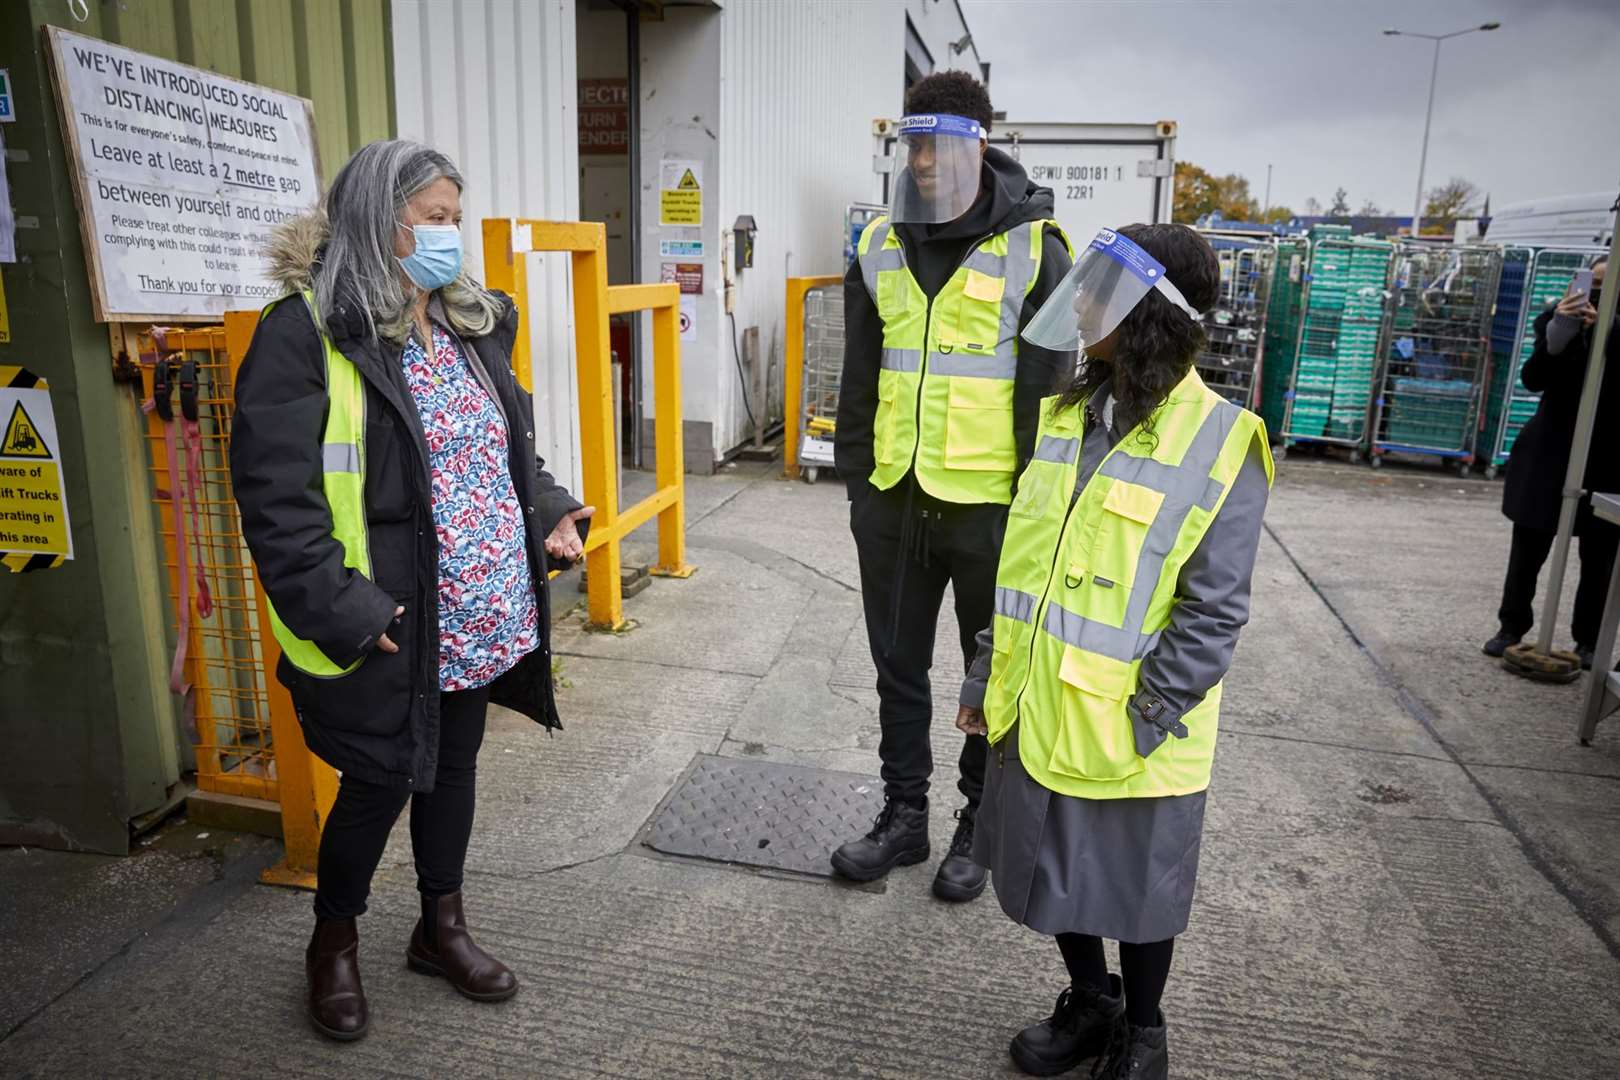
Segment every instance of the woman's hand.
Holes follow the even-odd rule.
[[[1597,315],[1596,308],[1589,302],[1589,298],[1586,294],[1578,293],[1570,293],[1560,300],[1556,307],[1557,314],[1581,320],[1585,325],[1590,326],[1595,323]]]
[[[596,508],[587,506],[572,512],[564,517],[545,540],[544,547],[548,554],[554,558],[572,562],[577,560],[583,553],[583,545],[576,522],[592,518]]]
[[[391,640],[387,634],[383,633],[378,637],[377,648],[388,654],[396,654],[400,651],[398,645]],[[398,620],[405,610],[404,606],[397,606],[394,615],[394,620]]]
[[[959,705],[959,712],[955,723],[957,728],[968,735],[987,735],[987,726],[983,711],[966,705]]]

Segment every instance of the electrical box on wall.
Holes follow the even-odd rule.
[[[737,271],[752,268],[754,261],[754,248],[757,229],[755,220],[752,215],[739,215],[733,227],[734,239],[733,249],[734,265]]]

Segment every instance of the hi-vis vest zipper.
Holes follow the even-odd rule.
[[[1126,701],[1137,691],[1141,660],[1154,649],[1175,605],[1177,578],[1220,508],[1252,445],[1260,448],[1270,482],[1272,462],[1263,421],[1208,389],[1194,370],[1154,413],[1155,445],[1139,437],[1140,428],[1121,439],[1075,498],[1084,405],[1051,415],[1056,397],[1043,402],[1041,427],[1033,459],[1018,483],[997,575],[993,665],[984,704],[989,738],[998,743],[1016,721],[1020,760],[1031,778],[1060,794],[1095,799],[1167,796],[1201,791],[1209,784],[1222,691],[1218,684],[1183,719],[1189,736],[1166,739],[1148,759],[1137,755]]]
[[[1040,271],[1043,229],[1054,229],[1068,243],[1055,221],[1028,222],[976,244],[930,304],[906,263],[903,248],[887,217],[879,217],[864,229],[857,257],[866,288],[872,298],[884,327],[874,432],[875,468],[869,481],[882,491],[893,487],[914,467],[919,485],[930,495],[951,503],[1009,504],[1018,459],[1012,418],[1021,308]]]
[[[334,537],[344,548],[344,565],[369,578],[371,570],[365,500],[365,396],[362,378],[357,369],[334,345],[315,307],[313,293],[308,290],[301,292],[324,346],[328,410],[322,441],[323,491],[331,513]],[[273,632],[287,659],[299,670],[316,677],[332,678],[352,672],[362,661],[343,668],[335,664],[312,642],[297,638],[269,604]],[[264,307],[261,317],[290,296]]]

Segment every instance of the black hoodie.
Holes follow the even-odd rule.
[[[906,263],[930,303],[977,243],[1027,222],[1053,217],[1054,192],[1031,182],[1020,164],[999,149],[989,148],[984,159],[982,188],[978,199],[962,217],[941,225],[897,225],[895,231],[905,251]],[[873,443],[883,331],[882,323],[856,261],[845,277],[845,351],[835,437],[835,461],[852,497],[865,488],[876,464]],[[1019,473],[1033,454],[1040,400],[1053,392],[1058,377],[1074,369],[1075,353],[1048,351],[1020,341],[1014,389],[1014,425]],[[1073,264],[1068,251],[1058,233],[1048,228],[1044,234],[1040,271],[1021,312],[1020,330],[1028,323]]]

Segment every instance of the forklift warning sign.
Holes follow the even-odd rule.
[[[22,367],[0,365],[0,417],[4,425],[0,432],[0,556],[0,561],[14,573],[57,566],[72,556],[72,542],[60,469],[60,446],[46,383]]]
[[[661,162],[660,179],[660,225],[697,227],[702,225],[702,162],[694,160],[665,159]]]

